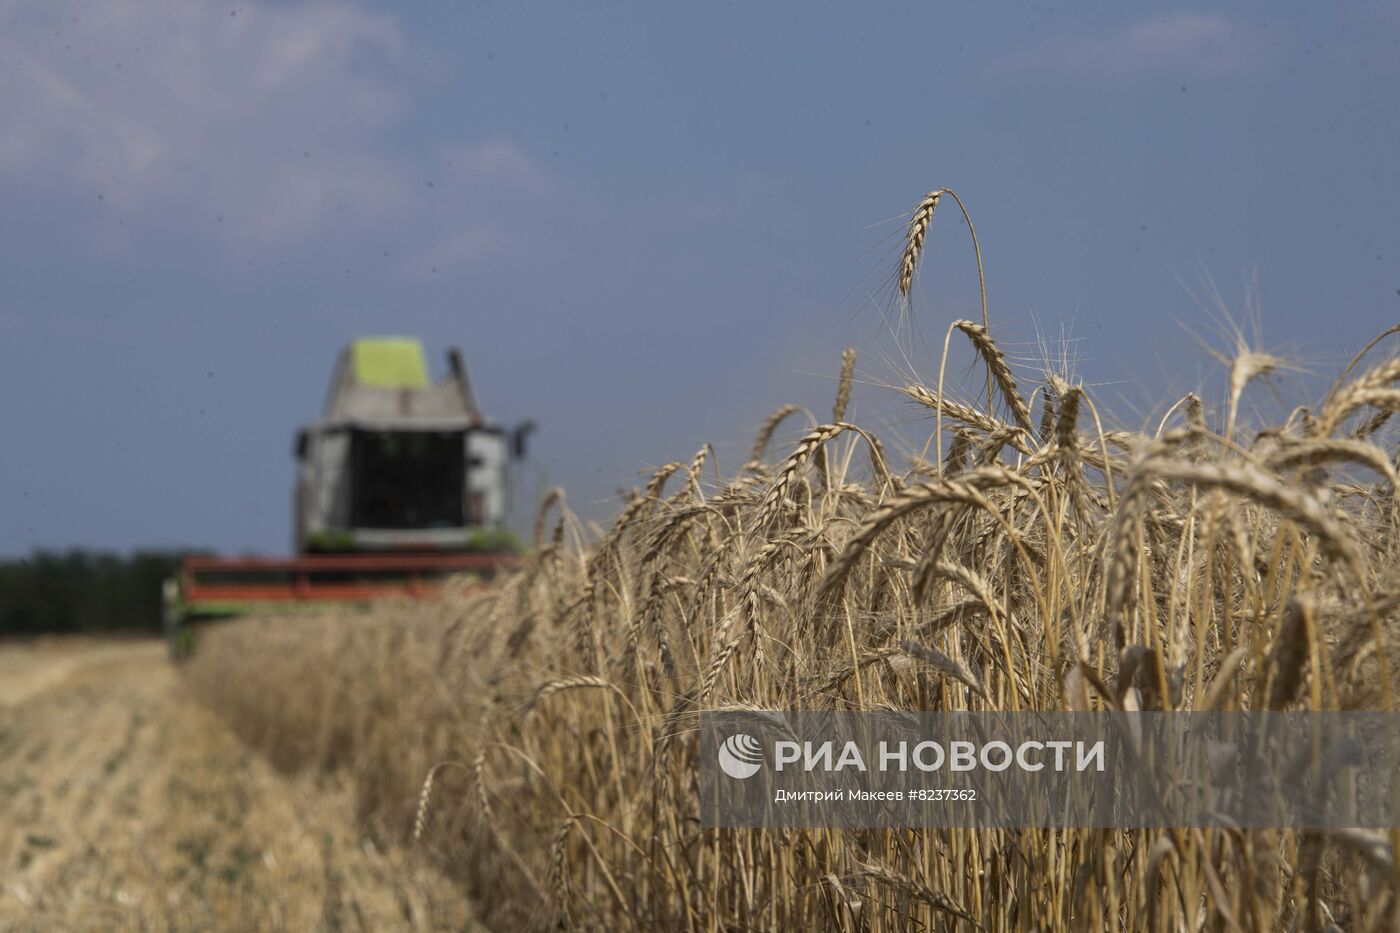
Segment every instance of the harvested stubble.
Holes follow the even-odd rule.
[[[903,394],[955,420],[964,450],[978,459],[956,475],[922,461],[900,476],[838,401],[835,422],[813,428],[775,469],[763,458],[775,423],[798,409],[778,409],[738,478],[709,489],[680,463],[665,466],[593,546],[567,508],[552,540],[524,570],[462,603],[386,606],[365,617],[235,623],[210,633],[190,673],[195,686],[245,734],[284,764],[347,768],[358,777],[364,818],[382,833],[411,838],[479,897],[483,918],[496,928],[1133,930],[1390,928],[1395,905],[1394,838],[1362,832],[1115,830],[705,830],[698,825],[696,711],[703,707],[774,709],[1388,709],[1400,623],[1393,452],[1360,426],[1400,400],[1400,366],[1391,361],[1346,378],[1308,418],[1262,432],[1234,426],[1242,386],[1236,374],[1217,419],[1193,395],[1181,402],[1182,424],[1147,436],[1089,430],[1090,395],[1057,375],[1038,398],[1057,407],[1035,421],[1009,370],[995,379],[1016,425],[912,385]],[[984,360],[1003,359],[986,327],[960,326]]]

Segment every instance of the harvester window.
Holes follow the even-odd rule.
[[[464,435],[460,432],[396,431],[379,432],[356,431],[352,435],[352,524],[358,528],[409,529],[460,527],[466,524],[464,510]]]

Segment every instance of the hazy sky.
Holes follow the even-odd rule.
[[[581,510],[602,516],[643,466],[689,457],[707,440],[734,469],[767,411],[789,400],[828,410],[840,348],[861,345],[855,413],[896,440],[924,426],[881,387],[904,369],[881,327],[904,216],[930,187],[953,186],[967,202],[983,242],[994,332],[1016,351],[1027,382],[1064,335],[1077,372],[1120,420],[1134,427],[1212,368],[1193,331],[1220,346],[1218,321],[1197,302],[1204,274],[1242,317],[1247,278],[1256,277],[1262,344],[1325,374],[1400,315],[1400,2],[1199,5],[1033,4],[531,4],[0,0],[0,554],[34,547],[200,545],[231,551],[287,548],[294,426],[319,415],[337,348],[357,333],[421,335],[438,367],[448,344],[463,346],[482,406],[498,420],[537,419],[535,461]],[[946,323],[979,315],[968,241],[945,204],[917,286],[914,370],[932,380]],[[976,383],[963,357],[951,374],[968,395]]]

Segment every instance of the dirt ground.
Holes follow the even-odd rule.
[[[191,702],[160,643],[143,641],[54,640],[20,645],[0,643],[0,930],[313,930],[475,929],[469,906],[457,890],[409,852],[379,850],[356,829],[353,800],[345,786],[280,773],[240,743],[211,712]]]

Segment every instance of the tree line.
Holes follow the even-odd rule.
[[[31,635],[45,633],[85,633],[126,631],[160,631],[162,582],[175,573],[185,552],[143,551],[121,554],[76,549],[64,552],[37,551],[25,558],[0,560],[0,635]]]

